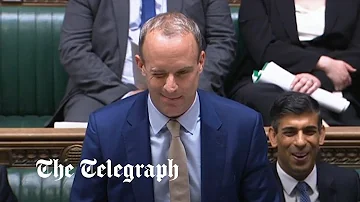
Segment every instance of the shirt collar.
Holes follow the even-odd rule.
[[[177,118],[177,120],[189,133],[193,134],[196,127],[196,124],[200,114],[200,104],[198,94],[196,91],[196,95],[193,103],[191,106],[184,114]],[[150,125],[153,132],[153,134],[158,134],[160,131],[166,124],[169,120],[169,118],[162,114],[154,105],[149,94],[148,99],[148,110]]]
[[[283,188],[287,194],[287,195],[291,195],[298,182],[298,181],[286,173],[280,166],[278,162],[276,164],[277,171],[280,179],[283,186]],[[316,190],[317,174],[316,164],[315,164],[312,171],[311,172],[305,179],[304,182],[306,182],[308,184],[312,191]]]

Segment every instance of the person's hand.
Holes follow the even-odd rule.
[[[296,75],[290,87],[293,91],[302,93],[311,94],[317,89],[321,86],[321,84],[320,80],[316,77],[308,73],[301,73]]]
[[[347,63],[341,60],[337,60],[330,58],[326,56],[322,56],[319,60],[318,65],[319,69],[323,70],[326,74],[332,81],[334,85],[336,91],[341,91],[347,87],[351,85],[352,81],[350,74],[350,73],[355,72],[357,70]]]

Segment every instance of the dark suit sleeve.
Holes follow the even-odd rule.
[[[308,73],[314,69],[321,55],[317,53],[307,50],[301,48],[286,42],[277,39],[274,35],[269,22],[269,17],[266,11],[263,0],[242,0],[241,6],[239,12],[239,27],[244,40],[244,42],[250,54],[259,67],[261,67],[267,62],[272,61],[285,68],[294,74],[307,72]]]
[[[63,66],[70,77],[83,92],[96,98],[105,104],[108,104],[120,98],[130,90],[129,87],[121,83],[121,79],[93,52],[92,37],[92,31],[93,21],[96,16],[96,11],[100,0],[70,0],[67,4],[66,11],[61,32],[60,45],[60,59]]]
[[[0,201],[3,202],[17,202],[17,199],[13,192],[8,180],[8,175],[7,170],[5,166],[0,166]]]
[[[225,95],[223,85],[226,77],[231,67],[231,64],[235,57],[236,40],[235,32],[228,2],[223,0],[209,0],[207,4],[204,5],[206,27],[205,28],[205,35],[204,37],[207,45],[205,50],[206,54],[206,60],[203,73],[200,78],[199,88],[209,91],[213,91],[220,95]]]
[[[80,164],[77,168],[71,192],[70,199],[71,202],[100,202],[107,201],[107,191],[106,186],[107,182],[106,177],[101,178],[96,175],[94,177],[88,178],[84,177],[81,172],[82,167],[81,163],[84,159],[91,160],[96,159],[97,161],[93,167],[95,172],[98,165],[104,164],[101,152],[95,117],[92,113],[89,119],[88,126],[83,144],[81,159]]]
[[[360,1],[357,1],[357,17],[354,21],[353,33],[350,35],[352,36],[351,41],[347,49],[345,50],[339,51],[335,51],[329,54],[329,56],[335,59],[339,59],[344,61],[348,63],[352,66],[357,69],[357,73],[359,74],[360,70]]]
[[[357,197],[357,201],[360,201],[360,178],[359,174],[355,171],[354,171],[356,174],[356,179],[355,177],[356,181],[356,187],[354,187],[355,194]]]
[[[251,141],[246,163],[245,174],[245,178],[243,181],[241,186],[242,188],[241,192],[244,196],[244,201],[253,202],[280,202],[281,191],[277,185],[275,176],[270,166],[268,159],[268,148],[266,135],[264,131],[261,115],[257,114],[257,118],[254,127]]]

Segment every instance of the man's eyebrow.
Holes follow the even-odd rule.
[[[299,130],[295,127],[287,126],[289,127],[285,127],[280,130],[284,131],[290,131]]]
[[[310,125],[312,126],[307,126],[304,128],[302,129],[305,130],[318,130],[318,127],[316,126]]]
[[[167,71],[159,69],[155,67],[152,67],[150,70],[151,72],[156,73],[164,73]]]
[[[318,130],[318,127],[317,126],[309,125],[311,126],[307,126],[303,128],[300,129],[302,130]],[[299,130],[298,128],[290,126],[286,127],[285,127],[280,130],[284,131],[288,131]]]
[[[191,66],[186,66],[177,71],[178,72],[189,71],[193,69],[195,67]]]

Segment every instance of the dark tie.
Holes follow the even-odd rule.
[[[142,7],[141,22],[140,27],[142,27],[145,22],[156,15],[155,8],[155,0],[142,0]]]
[[[300,202],[311,202],[309,195],[307,191],[308,186],[306,182],[301,181],[300,183],[299,181],[296,187],[297,190],[299,194]]]
[[[178,178],[169,182],[170,200],[172,202],[190,202],[190,192],[189,177],[187,165],[187,161],[186,152],[183,144],[180,138],[180,124],[176,121],[171,120],[166,124],[172,136],[169,151],[169,159],[173,159],[174,163],[178,165]]]

